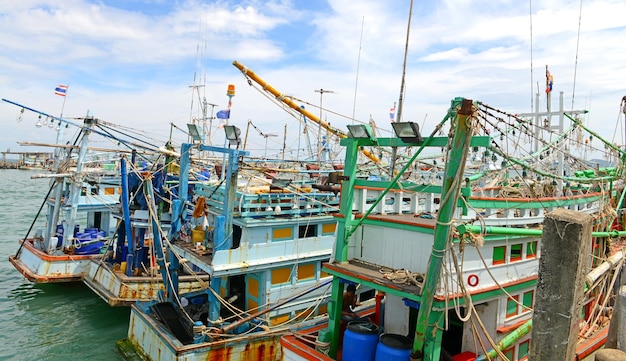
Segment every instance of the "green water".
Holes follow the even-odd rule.
[[[15,270],[8,260],[9,255],[15,254],[19,245],[17,240],[25,236],[48,190],[48,180],[30,178],[39,172],[19,170],[0,170],[0,350],[0,360],[83,360],[98,361],[122,359],[116,351],[115,341],[126,337],[130,308],[112,308],[82,284],[33,285]],[[43,227],[45,217],[41,217],[34,229]]]

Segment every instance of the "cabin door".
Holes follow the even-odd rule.
[[[246,310],[257,309],[261,305],[265,304],[265,293],[264,288],[265,284],[263,276],[263,273],[257,272],[259,273],[249,273],[245,275],[246,297]]]
[[[455,355],[462,352],[463,336],[463,322],[462,322],[454,309],[448,310],[448,329],[444,331],[442,338],[442,343],[441,348],[451,355]],[[465,315],[465,308],[460,308],[461,317]]]

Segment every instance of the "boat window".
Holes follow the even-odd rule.
[[[506,317],[507,319],[518,315],[518,310],[519,296],[517,295],[513,295],[515,296],[508,297],[507,300]]]
[[[293,238],[293,230],[292,226],[287,228],[276,228],[272,229],[272,241],[279,241],[292,240]]]
[[[307,264],[300,264],[298,265],[297,274],[298,281],[315,279],[316,271],[316,264],[314,263],[309,263]]]
[[[519,360],[527,360],[528,358],[529,348],[530,340],[526,340],[526,341],[521,342],[518,347],[518,352]]]
[[[514,355],[515,357],[515,348],[514,346],[510,348],[503,351],[503,353],[506,357],[507,360],[515,360]]]
[[[299,228],[299,238],[306,238],[313,237],[317,236],[317,224],[308,224],[304,225],[300,225]]]
[[[534,296],[534,290],[530,290],[530,291],[525,292],[522,297],[522,303],[524,307],[524,308],[521,313],[528,312],[533,308]]]
[[[514,262],[522,260],[522,244],[520,243],[521,244],[517,244],[511,245],[511,247],[510,262]]]
[[[337,223],[325,223],[327,224],[322,224],[322,235],[334,235],[336,230]]]
[[[280,267],[282,268],[277,268],[272,270],[271,273],[272,277],[271,282],[272,285],[281,285],[287,283],[291,283],[291,267]]]
[[[493,252],[492,259],[492,263],[493,265],[504,264],[506,260],[506,246],[500,246],[498,247],[494,247]]]

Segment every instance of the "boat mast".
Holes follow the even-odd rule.
[[[413,0],[411,0],[410,4],[409,15],[407,26],[404,56],[400,90],[397,113],[396,121],[401,123],[402,119],[402,115],[405,87],[406,68],[408,53],[409,39],[413,5]],[[397,148],[393,146],[392,150],[391,161],[389,172],[390,176],[393,176],[397,154]]]
[[[432,311],[432,305],[442,269],[443,258],[451,233],[451,222],[458,199],[463,178],[464,170],[472,136],[472,132],[470,119],[473,111],[472,101],[468,99],[463,99],[457,112],[454,137],[450,147],[449,156],[446,163],[444,180],[441,193],[442,199],[434,232],[434,242],[423,287],[418,315],[412,356],[414,360],[434,361],[434,355],[438,356],[439,350],[436,346],[436,336],[432,331],[440,320],[441,311]]]
[[[64,248],[72,245],[75,222],[78,206],[81,190],[83,176],[81,174],[85,160],[88,148],[89,138],[92,126],[98,122],[93,116],[86,116],[84,119],[83,136],[81,142],[79,154],[77,161],[76,170],[75,174],[78,175],[76,179],[70,179],[71,183],[70,188],[70,203],[71,205],[70,214],[65,218],[68,219],[67,225],[64,231],[63,243],[62,248]]]

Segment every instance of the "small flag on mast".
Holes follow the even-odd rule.
[[[553,85],[553,77],[548,69],[548,67],[546,64],[546,93],[550,93],[552,91]]]
[[[67,85],[57,85],[57,87],[55,89],[55,94],[61,96],[66,96],[67,91],[68,87]]]
[[[230,109],[224,109],[226,110],[221,110],[216,113],[216,117],[219,119],[229,119],[230,117]]]

